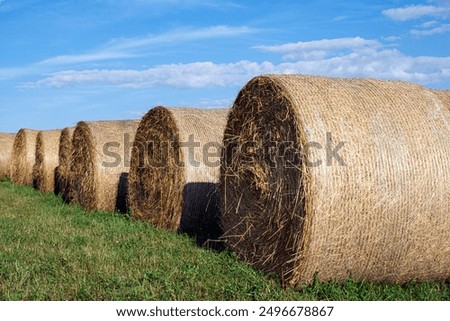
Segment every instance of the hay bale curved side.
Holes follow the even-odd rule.
[[[105,210],[109,211],[118,210],[122,212],[127,211],[126,201],[127,185],[127,178],[132,145],[139,122],[138,120],[122,120],[118,121],[79,122],[74,130],[72,142],[72,155],[70,161],[70,187],[69,191],[72,202],[80,203],[87,210]]]
[[[218,237],[220,233],[218,221],[219,202],[217,188],[220,172],[220,151],[228,109],[170,108],[159,106],[150,110],[143,118],[139,126],[133,147],[129,180],[130,191],[129,196],[129,202],[134,218],[150,221],[155,226],[184,232],[196,237],[199,243]]]
[[[70,159],[72,151],[72,142],[73,134],[75,127],[67,127],[62,130],[59,140],[59,147],[58,152],[59,164],[56,169],[55,182],[55,194],[60,194],[65,202],[70,202]]]
[[[442,101],[446,107],[450,109],[450,91],[448,90],[433,90],[433,93],[437,95]]]
[[[36,139],[38,131],[30,129],[20,129],[16,135],[14,142],[12,155],[11,158],[11,179],[15,184],[22,185],[32,186],[33,182],[32,175],[33,167],[35,160],[35,147]]]
[[[36,139],[35,162],[33,168],[33,187],[43,192],[53,192],[55,188],[55,170],[59,163],[58,154],[59,139],[61,134],[61,130],[47,130],[45,131],[39,131]]]
[[[15,136],[15,134],[5,133],[0,133],[0,179],[4,178],[5,177],[10,177],[11,173],[10,172],[10,161],[12,153]]]
[[[221,174],[221,184],[224,236],[229,246],[240,257],[263,271],[276,272],[285,284],[299,285],[311,283],[316,275],[322,281],[332,280],[343,281],[350,276],[359,279],[400,283],[411,280],[448,279],[450,275],[450,234],[450,190],[450,163],[448,159],[450,148],[450,110],[438,108],[441,103],[433,93],[418,85],[369,79],[336,79],[295,75],[267,75],[254,78],[240,91],[230,113],[224,136],[224,149]]]

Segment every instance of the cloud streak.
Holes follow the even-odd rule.
[[[54,73],[47,77],[36,82],[23,84],[22,88],[32,88],[42,86],[61,87],[73,85],[102,84],[130,88],[149,88],[161,86],[180,88],[201,88],[233,86],[238,87],[243,85],[251,78],[256,75],[270,73],[296,73],[340,77],[370,77],[386,79],[411,81],[426,84],[431,84],[450,79],[450,57],[439,57],[423,56],[415,57],[406,55],[395,49],[386,48],[383,44],[376,40],[358,38],[325,39],[316,41],[284,44],[276,46],[259,46],[258,50],[277,52],[290,59],[277,65],[271,62],[257,62],[245,60],[231,63],[219,64],[210,61],[181,64],[166,64],[143,70],[115,70],[97,69],[77,71],[71,70]],[[324,55],[308,54],[317,50],[325,52]]]
[[[138,49],[150,46],[175,43],[192,41],[226,37],[234,37],[257,32],[259,30],[245,26],[240,26],[236,27],[223,25],[218,25],[210,27],[197,29],[187,28],[182,28],[157,35],[149,35],[145,37],[127,38],[115,39],[111,41],[104,46],[104,50],[120,51]]]
[[[441,17],[448,17],[450,14],[450,6],[441,6],[419,5],[412,5],[400,8],[393,8],[382,11],[382,14],[389,18],[393,20],[401,21],[405,21],[418,19],[426,16]]]
[[[48,73],[55,69],[55,67],[62,67],[90,63],[123,59],[129,59],[144,56],[146,51],[160,45],[167,45],[193,41],[229,37],[237,37],[258,32],[260,30],[244,26],[234,26],[218,25],[204,28],[182,28],[156,35],[150,35],[142,37],[113,39],[92,52],[72,55],[62,55],[51,57],[23,67],[0,69],[0,79],[4,80],[33,74]]]

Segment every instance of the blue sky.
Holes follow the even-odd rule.
[[[412,81],[434,88],[450,88],[450,0],[422,1],[316,1],[304,2],[296,1],[134,0],[88,0],[70,1],[0,0],[0,132],[15,132],[21,128],[48,129],[70,127],[80,120],[123,119],[138,118],[155,105],[175,106],[224,107],[231,105],[239,89],[255,75],[267,73],[292,73],[344,77],[368,77]]]

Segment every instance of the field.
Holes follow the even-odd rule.
[[[374,284],[349,280],[343,285],[317,282],[301,290],[283,289],[274,276],[267,276],[238,261],[234,255],[228,251],[218,252],[198,247],[193,240],[184,235],[154,228],[143,222],[132,221],[128,216],[104,212],[86,212],[81,207],[66,205],[62,199],[51,194],[43,194],[29,187],[14,186],[10,181],[4,180],[0,182],[0,300],[450,300],[450,282],[414,282],[404,285]]]

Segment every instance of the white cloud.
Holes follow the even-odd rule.
[[[330,52],[334,53],[338,50],[360,50],[366,48],[376,48],[382,46],[377,40],[367,40],[360,37],[355,37],[353,38],[347,38],[327,39],[305,42],[289,43],[280,45],[268,46],[258,46],[256,48],[261,50],[283,54],[283,58],[287,60],[302,59],[317,59],[326,57]]]
[[[427,29],[428,28],[418,29],[413,29],[409,32],[413,35],[416,36],[429,36],[437,34],[441,34],[445,33],[450,32],[450,24],[442,24],[436,27]]]
[[[51,76],[37,82],[24,84],[22,87],[30,87],[46,85],[54,87],[60,87],[71,84],[98,83],[105,83],[130,88],[142,88],[160,86],[195,88],[240,85],[247,80],[252,75],[270,72],[274,70],[274,66],[270,63],[264,63],[260,64],[248,61],[239,61],[241,62],[226,64],[215,64],[211,62],[198,62],[186,64],[171,64],[158,66],[144,70],[89,70],[77,71],[73,70],[58,72],[51,75]]]
[[[218,64],[209,61],[184,64],[172,64],[156,66],[152,68],[143,70],[85,70],[81,71],[73,70],[58,72],[36,82],[24,84],[24,87],[48,86],[57,87],[95,83],[131,88],[147,88],[161,86],[192,88],[199,88],[233,86],[239,87],[243,85],[253,76],[268,73],[296,73],[340,77],[367,77],[402,80],[427,84],[450,81],[450,57],[408,56],[395,49],[386,48],[380,41],[363,39],[359,38],[330,39],[275,46],[262,46],[258,49],[276,52],[289,57],[297,57],[297,59],[277,64],[266,62],[259,63],[245,60],[226,64]],[[317,50],[324,51],[326,55],[299,55],[299,48],[305,48],[311,52]],[[349,50],[342,55],[342,49]]]
[[[393,8],[381,11],[383,14],[391,19],[400,21],[404,21],[418,19],[427,16],[442,17],[446,17],[450,15],[450,7],[445,5],[443,6],[421,5],[413,5],[400,8]]]
[[[95,51],[80,54],[55,56],[24,67],[0,69],[0,80],[8,79],[33,74],[51,71],[56,66],[64,66],[85,63],[97,62],[118,59],[123,59],[132,58],[144,55],[146,49],[153,48],[158,45],[177,43],[215,38],[230,37],[237,37],[241,35],[254,33],[259,30],[245,26],[237,26],[237,27],[222,25],[218,25],[204,28],[183,28],[156,35],[151,35],[144,37],[114,39],[105,44]]]
[[[190,28],[182,28],[157,35],[149,35],[145,37],[127,38],[114,39],[105,45],[104,46],[104,50],[111,50],[115,51],[135,49],[155,45],[183,42],[206,39],[224,37],[232,37],[257,32],[257,30],[246,26],[241,26],[235,27],[223,25],[214,26],[205,28],[194,29]]]
[[[81,63],[101,61],[107,60],[116,59],[135,57],[137,55],[127,53],[115,52],[109,52],[105,51],[105,52],[100,51],[100,52],[90,54],[70,55],[63,55],[50,58],[39,62],[38,64],[43,65],[64,65]]]

